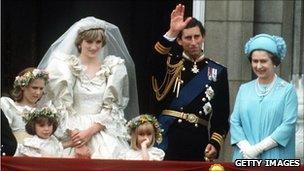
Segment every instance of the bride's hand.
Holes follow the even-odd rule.
[[[80,131],[76,132],[77,133],[72,132],[71,137],[72,141],[77,144],[79,144],[76,146],[80,147],[88,142],[91,138],[93,136],[97,133],[101,131],[101,130],[105,130],[105,126],[98,123],[94,123],[90,128]]]
[[[72,134],[71,137],[73,143],[76,144],[76,147],[80,147],[84,145],[90,140],[92,136],[92,131],[91,133],[89,129],[85,129],[87,130],[78,131]]]

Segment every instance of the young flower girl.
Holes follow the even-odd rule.
[[[73,145],[73,142],[71,141],[66,142],[63,144],[53,135],[56,130],[58,126],[58,114],[48,107],[43,108],[34,108],[30,111],[26,113],[23,118],[24,122],[26,123],[25,128],[27,133],[34,136],[33,137],[24,139],[22,144],[18,147],[18,151],[16,152],[15,156],[42,157],[63,157],[63,148],[69,147]]]
[[[131,137],[131,144],[130,142],[131,147],[130,149],[126,151],[123,158],[129,160],[163,160],[165,154],[164,151],[158,148],[154,147],[153,146],[155,142],[160,143],[162,140],[162,135],[161,133],[162,131],[156,118],[150,115],[144,114],[132,119],[127,123],[128,131]]]

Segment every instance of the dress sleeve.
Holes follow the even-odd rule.
[[[164,151],[158,148],[152,147],[150,151],[149,149],[148,155],[149,153],[149,160],[163,161],[161,160],[163,160],[165,155]]]
[[[64,123],[64,121],[68,114],[75,114],[75,112],[72,107],[73,99],[73,87],[75,83],[75,78],[70,70],[68,63],[68,61],[70,58],[69,56],[62,54],[55,54],[56,57],[49,63],[46,69],[49,73],[49,81],[46,88],[47,95],[49,99],[51,99],[57,111],[61,116],[62,126]],[[64,57],[59,57],[59,56],[63,56]]]
[[[41,150],[32,147],[20,145],[18,149],[18,154],[14,155],[16,156],[20,156],[33,157],[42,157],[42,155],[38,152]]]
[[[246,139],[243,129],[241,121],[240,112],[239,112],[241,97],[242,90],[242,86],[241,86],[237,94],[237,95],[235,103],[233,112],[230,118],[230,127],[231,141],[231,145],[233,145],[243,140],[247,140]]]
[[[298,108],[298,104],[297,97],[295,89],[291,84],[288,88],[287,93],[285,97],[285,104],[283,114],[282,123],[276,128],[274,132],[270,135],[276,142],[284,147],[287,145],[290,140],[294,135],[295,128],[297,116]]]
[[[33,138],[26,138],[23,143],[18,145],[18,149],[15,155],[15,156],[19,156],[36,157],[42,157],[41,150],[39,147],[40,146],[39,143],[35,137],[31,137]]]
[[[105,64],[109,63],[110,70],[110,74],[111,73],[107,79],[107,84],[106,89],[104,94],[103,107],[106,108],[117,108],[121,110],[123,110],[127,105],[129,98],[129,92],[128,94],[129,87],[127,71],[124,62],[125,61],[121,59],[116,57],[112,57],[113,59],[109,58],[107,59],[112,61],[105,61]]]
[[[104,66],[109,68],[110,71],[107,77],[107,81],[105,90],[103,98],[103,102],[101,106],[101,110],[100,114],[94,115],[92,116],[93,122],[100,123],[106,127],[106,131],[112,135],[121,136],[125,138],[127,134],[125,126],[126,121],[124,117],[124,110],[128,103],[129,97],[128,91],[129,87],[127,71],[123,59],[113,56],[108,56],[104,62]]]
[[[13,112],[11,107],[13,104],[14,103],[13,100],[7,97],[1,97],[1,108],[7,119],[10,126],[11,126],[14,119],[13,120],[14,116],[14,112]]]

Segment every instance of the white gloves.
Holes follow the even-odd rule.
[[[253,146],[251,146],[249,142],[247,140],[243,140],[237,143],[238,148],[239,147],[241,152],[242,152],[244,160],[245,159],[252,159],[255,157],[249,157],[247,154],[247,150],[251,149]]]
[[[244,159],[254,159],[258,156],[264,151],[266,151],[275,147],[278,145],[270,136],[268,137],[267,137],[258,143],[254,145],[250,145],[248,141],[247,140],[243,140],[238,143],[237,144],[237,145],[240,149],[243,154]]]
[[[237,144],[237,145],[240,149],[242,152],[251,147],[250,143],[246,140],[241,140],[243,141],[239,141]]]

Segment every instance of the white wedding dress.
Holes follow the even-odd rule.
[[[125,126],[126,120],[125,120],[123,111],[128,102],[128,80],[126,68],[122,59],[114,56],[109,56],[105,58],[99,70],[92,79],[85,74],[86,67],[82,65],[80,59],[74,55],[55,54],[55,57],[46,68],[50,75],[50,78],[48,86],[48,94],[53,100],[54,105],[59,112],[64,118],[60,124],[64,129],[75,130],[84,130],[90,127],[95,123],[99,123],[105,126],[106,128],[93,136],[87,145],[91,150],[92,158],[109,159],[116,159],[119,151],[128,148],[127,137],[127,130]],[[71,148],[69,152],[73,156],[73,151]]]

